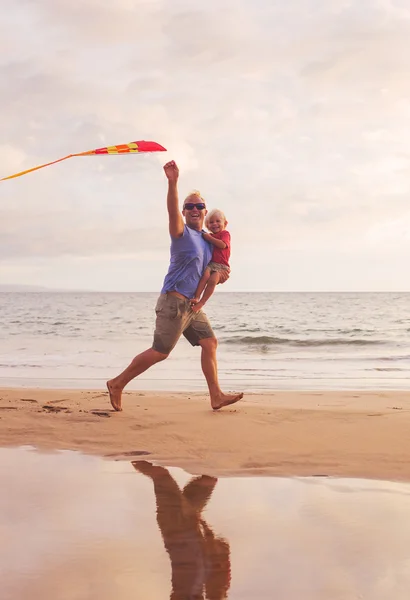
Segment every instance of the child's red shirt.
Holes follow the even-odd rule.
[[[212,234],[213,237],[224,242],[226,245],[226,247],[222,249],[214,246],[213,250],[212,261],[218,263],[223,264],[229,267],[229,263],[231,242],[231,238],[229,232],[226,230],[222,230],[216,234]]]

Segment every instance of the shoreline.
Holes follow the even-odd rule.
[[[399,384],[395,381],[376,380],[372,385],[359,385],[358,379],[347,379],[341,377],[337,379],[298,378],[298,386],[288,381],[276,380],[265,385],[252,383],[236,378],[229,379],[222,377],[222,386],[223,390],[239,389],[247,395],[257,395],[264,396],[281,393],[353,393],[401,393],[408,392],[409,386],[409,378],[403,378],[403,383]],[[56,378],[12,377],[1,377],[0,382],[0,390],[16,390],[75,391],[79,392],[105,390],[105,379],[100,377],[87,379]],[[170,385],[170,378],[160,379],[156,378],[148,379],[141,376],[128,384],[127,391],[134,392],[142,392],[148,394],[161,394],[166,393],[175,394],[207,394],[207,386],[201,371],[198,375],[201,379],[177,379],[173,380],[174,385]]]
[[[304,476],[330,476],[410,481],[410,444],[408,437],[410,422],[410,400],[408,392],[385,390],[364,391],[360,390],[275,391],[260,393],[246,393],[244,399],[233,405],[216,412],[211,411],[207,395],[202,392],[173,392],[125,391],[123,397],[123,412],[113,412],[106,390],[14,388],[0,388],[0,447],[33,446],[41,451],[74,450],[114,460],[135,460],[139,457],[171,467],[180,467],[191,473],[204,473],[217,476],[249,475]]]

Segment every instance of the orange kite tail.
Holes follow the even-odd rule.
[[[37,170],[60,162],[72,157],[79,156],[106,155],[116,155],[153,152],[166,151],[166,149],[158,143],[150,141],[138,141],[130,143],[101,148],[84,152],[73,154],[67,156],[51,162],[23,171],[7,177],[1,178],[0,181],[15,178]]]
[[[75,155],[68,155],[68,156],[58,159],[58,160],[47,163],[15,174],[4,178],[0,179],[0,181],[2,181],[15,178],[26,174],[37,170],[47,166],[52,165],[65,160]]]

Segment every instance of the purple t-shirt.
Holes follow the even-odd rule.
[[[202,235],[203,231],[198,231],[190,228],[184,225],[184,231],[182,236],[177,238],[171,237],[170,263],[167,275],[166,275],[161,293],[165,293],[171,291],[176,291],[188,298],[193,298],[198,285],[204,271],[212,256],[212,245],[205,241]]]

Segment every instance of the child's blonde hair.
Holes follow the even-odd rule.
[[[212,217],[219,216],[224,223],[224,228],[226,227],[227,221],[225,214],[221,210],[217,209],[213,209],[206,215],[205,220],[205,224],[208,229],[209,229],[209,224]]]
[[[187,195],[183,203],[183,207],[190,198],[195,197],[200,201],[206,204],[206,203],[205,199],[201,196],[201,193],[197,190],[193,190]]]

